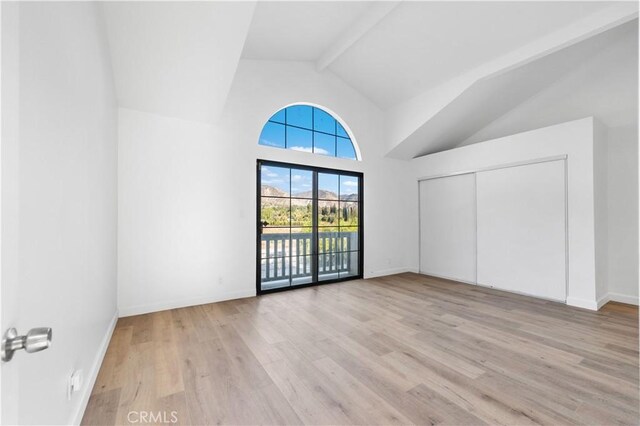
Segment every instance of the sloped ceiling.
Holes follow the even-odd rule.
[[[218,118],[224,106],[242,51],[256,2],[104,2],[103,9],[112,59],[114,78],[119,106],[174,117],[210,123]]]
[[[467,70],[577,21],[611,6],[605,2],[586,2],[448,1],[409,1],[403,2],[366,33],[329,66],[330,70],[374,101],[380,108],[387,109],[419,93],[437,86]]]
[[[586,117],[593,116],[610,129],[630,127],[638,128],[638,21],[636,20],[618,29],[611,35],[609,43],[552,84],[490,123],[458,145],[466,145]]]
[[[607,31],[566,48],[520,66],[477,81],[438,112],[414,133],[390,152],[390,156],[401,158],[411,158],[437,152],[459,146],[481,129],[511,111],[524,102],[550,87],[554,87],[555,83],[587,65],[594,66],[593,58],[603,51],[626,40],[631,49],[627,49],[624,53],[628,58],[625,65],[637,63],[637,52],[628,41],[637,39],[637,19],[626,24]],[[570,98],[556,98],[554,104],[547,107],[554,109],[555,114],[582,117],[592,115],[606,115],[607,110],[613,107],[627,111],[634,111],[633,99],[637,94],[637,75],[626,73],[624,81],[616,81],[627,86],[629,96],[618,96],[611,92],[584,98],[580,104],[567,102]],[[600,75],[614,75],[621,65],[620,61],[598,60],[597,65]],[[584,89],[595,90],[599,84],[591,79],[590,83],[574,89],[579,92]],[[529,111],[534,116],[544,115],[543,111]],[[567,110],[577,110],[572,113]]]
[[[329,70],[371,100],[381,109],[387,109],[487,61],[612,6],[610,2],[574,1],[570,2],[464,1],[321,1],[260,1],[257,6],[243,54],[243,58],[291,61],[316,61],[319,70]]]
[[[242,56],[248,59],[303,61],[316,61],[342,33],[370,7],[370,2],[362,1],[275,1],[260,1],[257,5]]]
[[[407,159],[473,142],[483,128],[556,83],[614,40],[618,33],[613,29],[637,18],[638,4],[633,2],[455,2],[349,1],[249,2],[104,2],[103,7],[119,106],[189,120],[214,123],[221,114],[239,62],[243,58],[281,61],[283,68],[291,61],[314,62],[318,73],[333,73],[387,113],[385,147],[388,157]],[[603,93],[597,105],[609,105],[613,102]],[[602,73],[614,72],[616,63],[601,68]]]
[[[611,7],[537,40],[498,58],[468,71],[463,75],[433,89],[419,94],[413,98],[389,110],[388,138],[390,145],[387,155],[394,158],[407,159],[456,147],[510,110],[549,86],[618,39],[625,31],[622,27],[633,21],[637,21],[638,5],[634,3],[616,3]],[[589,115],[595,115],[600,106],[610,102],[606,96],[583,109],[595,111]],[[612,63],[600,70],[606,73],[615,73],[620,64]]]

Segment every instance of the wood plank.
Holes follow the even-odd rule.
[[[120,396],[120,389],[113,389],[106,391],[92,394],[82,420],[82,425],[112,425],[116,423],[116,418]]]
[[[177,424],[218,424],[241,425],[268,424],[349,424],[370,425],[437,424],[473,425],[490,424],[639,424],[638,307],[609,303],[599,313],[573,308],[561,304],[415,274],[404,274],[300,289],[293,291],[119,319],[85,413],[83,424],[130,424],[129,413],[147,412],[171,421],[175,412]]]

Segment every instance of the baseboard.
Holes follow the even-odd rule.
[[[418,273],[418,270],[414,268],[401,267],[399,268],[392,268],[383,270],[373,271],[365,274],[364,278],[366,279],[371,278],[375,278],[385,276],[392,275],[409,272]]]
[[[536,295],[520,291],[504,289],[495,287],[481,283],[475,283],[477,286],[498,291],[503,292],[509,293],[541,300],[553,302],[557,303],[566,304],[566,299],[558,299]]]
[[[101,366],[105,356],[119,316],[117,310],[116,310],[100,345],[100,346],[90,370],[86,376],[82,389],[82,393],[79,405],[70,423],[72,425],[80,425],[87,406]]]
[[[256,294],[255,289],[226,293],[221,295],[168,301],[154,303],[127,307],[119,307],[120,317],[125,317],[173,309],[199,305],[249,297],[254,297]]]
[[[442,275],[432,273],[423,271],[420,271],[417,273],[427,276],[458,282],[466,284],[474,285],[478,285],[476,282],[468,281],[457,278],[450,277]]]
[[[597,308],[598,310],[603,306],[610,301],[610,294],[605,294],[605,295],[598,299],[597,302]]]
[[[609,301],[619,302],[621,303],[630,304],[638,306],[639,304],[639,297],[637,296],[631,296],[618,293],[610,292],[608,294]]]
[[[600,298],[596,301],[592,301],[584,299],[572,298],[567,298],[567,305],[596,311],[598,310],[607,303],[611,301],[629,304],[638,305],[638,297],[630,296],[617,293],[610,292]]]
[[[577,298],[567,297],[566,304],[570,306],[596,311],[599,310],[598,301]]]

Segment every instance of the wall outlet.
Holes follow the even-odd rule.
[[[73,371],[68,380],[68,384],[67,391],[68,400],[71,400],[73,394],[79,391],[82,387],[83,379],[82,370]]]

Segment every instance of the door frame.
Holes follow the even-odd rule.
[[[354,280],[363,278],[364,262],[364,174],[360,172],[284,162],[261,159],[257,159],[256,166],[256,278],[256,294],[259,295],[291,290],[308,287]],[[358,245],[358,274],[343,278],[319,281],[293,286],[262,290],[261,284],[261,168],[262,165],[278,167],[292,168],[311,171],[315,173],[329,173],[355,177],[359,178],[358,193],[358,202],[359,206],[358,219],[359,226]],[[318,243],[318,229],[317,225],[313,226],[314,240],[314,247],[312,247],[312,256],[314,259],[314,269],[317,269]],[[317,183],[314,179],[314,206],[317,206]],[[313,270],[313,275],[317,280],[317,270]],[[317,216],[316,212],[314,207],[314,216]]]

